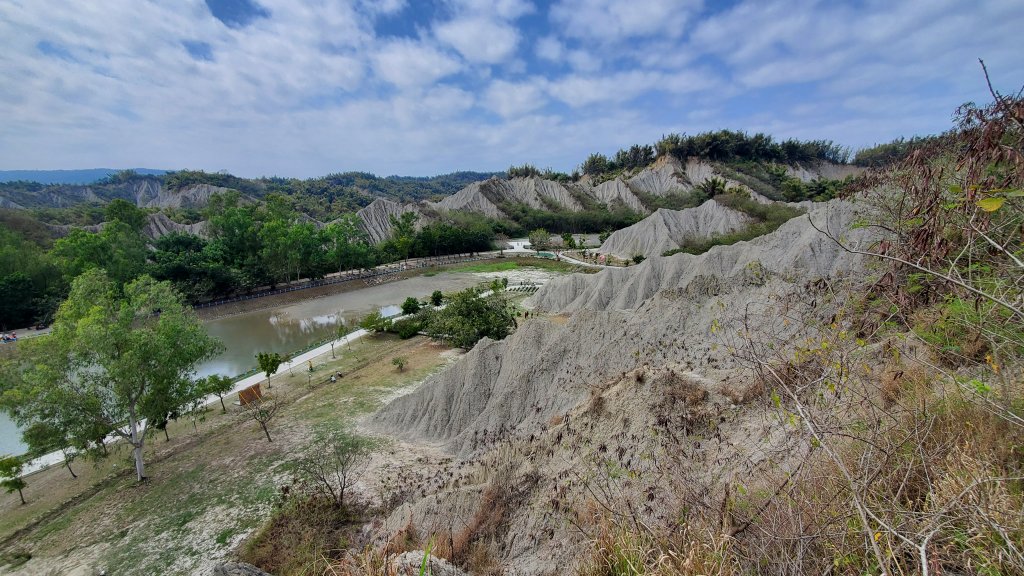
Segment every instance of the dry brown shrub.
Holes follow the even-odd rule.
[[[738,406],[749,403],[756,399],[762,398],[766,393],[766,388],[761,380],[755,379],[743,384],[726,383],[722,386],[721,391],[724,396],[729,399],[731,403]]]
[[[726,537],[707,531],[699,534],[687,525],[659,532],[648,529],[625,528],[605,518],[598,527],[591,551],[583,560],[576,573],[580,576],[729,576],[740,573],[729,552],[730,540]]]
[[[334,560],[344,557],[342,542],[356,540],[355,535],[361,522],[358,516],[324,498],[293,498],[272,516],[265,526],[245,543],[240,556],[242,561],[255,565],[266,571],[279,576],[288,576],[294,574],[323,574]]]
[[[404,552],[420,549],[422,543],[420,540],[418,531],[411,520],[404,527],[396,532],[389,540],[385,548],[385,554],[400,554]]]

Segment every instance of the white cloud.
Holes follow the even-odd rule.
[[[484,96],[485,105],[490,110],[506,118],[517,117],[541,108],[547,103],[547,99],[541,87],[534,83],[517,83],[500,80],[496,80],[489,85]]]
[[[561,28],[566,36],[589,39],[604,43],[612,43],[635,37],[654,36],[680,37],[686,30],[686,26],[692,15],[701,8],[702,0],[559,0],[550,10],[551,20]]]
[[[439,40],[455,48],[467,61],[476,63],[495,64],[506,61],[515,53],[519,40],[519,34],[514,26],[482,17],[472,17],[460,18],[436,25],[434,31]]]
[[[583,49],[568,49],[556,38],[549,36],[538,41],[535,47],[535,52],[539,58],[559,64],[567,64],[575,70],[583,72],[593,72],[600,69],[602,65],[602,59]]]
[[[1024,25],[1024,11],[1017,3],[998,0],[914,2],[865,1],[854,7],[819,1],[741,0],[699,22],[700,2],[657,0],[627,3],[608,0],[564,0],[543,15],[523,0],[450,0],[444,4],[444,23],[412,22],[417,39],[377,38],[377,18],[411,18],[410,2],[399,0],[260,0],[269,15],[240,28],[228,28],[212,17],[203,0],[169,3],[108,0],[104,2],[0,0],[0,111],[0,168],[115,166],[226,169],[246,175],[273,174],[310,176],[345,169],[411,174],[437,173],[457,169],[500,169],[515,161],[569,170],[591,151],[610,152],[636,142],[651,142],[664,132],[727,128],[775,131],[778,136],[823,137],[855,145],[948,128],[950,113],[960,102],[988,98],[976,58],[985,57],[997,87],[1008,91],[1019,87],[1024,69],[1016,39]],[[183,46],[184,40],[208,43],[211,60],[193,59]]]
[[[610,74],[592,75],[572,74],[549,83],[548,90],[551,95],[573,107],[581,107],[599,104],[627,102],[642,95],[657,92],[679,95],[702,91],[717,86],[718,80],[709,72],[702,72],[691,71],[668,74],[656,71],[629,71]]]
[[[478,15],[487,15],[499,19],[512,20],[534,12],[536,7],[530,2],[525,0],[449,0],[449,4],[453,6],[457,12],[465,12]]]
[[[400,87],[411,87],[427,85],[459,71],[461,67],[458,61],[433,47],[420,42],[409,40],[396,40],[383,45],[372,57],[373,64],[376,75],[386,81]]]
[[[543,59],[554,62],[561,62],[565,49],[561,42],[555,37],[548,36],[540,39],[535,46],[535,52],[537,56]]]

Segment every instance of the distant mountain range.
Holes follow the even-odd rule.
[[[28,181],[46,184],[91,184],[120,171],[116,169],[104,168],[94,168],[90,169],[70,170],[0,170],[0,182]],[[169,172],[165,170],[142,168],[130,169],[141,175],[161,175]]]

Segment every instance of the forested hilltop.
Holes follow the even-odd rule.
[[[858,165],[876,163],[881,156],[896,158],[908,148],[900,141],[853,155],[830,141],[774,141],[769,135],[722,131],[689,136],[672,134],[651,145],[634,145],[608,157],[594,153],[571,175],[527,165],[512,166],[504,173],[459,172],[428,178],[388,176],[354,172],[309,179],[269,178],[248,179],[227,174],[185,170],[155,176],[121,171],[91,185],[49,185],[19,181],[0,184],[0,324],[7,330],[49,320],[74,278],[88,269],[103,268],[122,285],[144,274],[173,283],[192,302],[203,302],[280,283],[419,256],[491,250],[496,240],[541,230],[554,233],[610,232],[633,224],[659,209],[686,209],[723,195],[754,194],[765,201],[825,200],[837,196],[859,171]],[[751,236],[736,234],[727,243]]]

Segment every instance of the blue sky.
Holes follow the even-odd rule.
[[[985,101],[988,92],[977,59],[985,59],[997,87],[1009,92],[1024,84],[1020,31],[1024,29],[1024,3],[1017,0],[852,1],[531,0],[0,0],[0,170],[135,166],[224,170],[244,176],[274,175],[306,177],[355,169],[381,174],[430,175],[458,170],[500,170],[524,162],[569,172],[591,152],[610,153],[635,143],[651,143],[667,132],[696,132],[725,128],[767,132],[781,138],[831,139],[855,148],[906,135],[937,133],[950,127],[953,110],[964,101]]]

